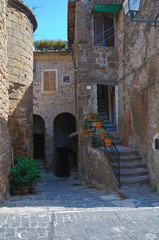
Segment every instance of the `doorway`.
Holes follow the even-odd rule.
[[[104,119],[107,124],[112,124],[115,128],[116,124],[116,115],[115,98],[115,87],[110,85],[97,85],[97,94],[98,110],[99,116]]]
[[[44,159],[45,153],[45,123],[43,119],[43,118],[38,115],[33,115],[33,158],[36,159]]]
[[[77,143],[72,141],[69,137],[71,133],[75,132],[75,118],[72,114],[66,113],[62,113],[57,116],[54,121],[54,142],[55,166],[55,175],[59,177],[69,177],[72,169],[77,168],[77,164],[76,149]]]

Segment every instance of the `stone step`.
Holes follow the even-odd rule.
[[[126,169],[121,169],[120,173],[121,175],[121,177],[125,177],[138,176],[143,176],[146,175],[144,176],[148,175],[148,172],[146,168],[138,168],[134,169],[124,168]]]
[[[137,149],[122,147],[124,146],[117,146],[117,150],[119,151],[121,157],[122,156],[126,156],[135,155],[139,155],[139,153]]]
[[[124,169],[129,169],[127,168],[131,169],[142,168],[146,168],[146,166],[143,162],[142,164],[142,161],[134,161],[132,162],[120,162],[120,168],[122,169],[126,168]]]
[[[120,162],[132,162],[141,161],[142,159],[143,158],[139,155],[131,155],[129,156],[121,156],[120,158]]]
[[[144,184],[149,183],[149,179],[148,175],[144,175],[142,176],[128,177],[121,177],[121,183],[122,187],[124,185],[131,185],[140,184]]]

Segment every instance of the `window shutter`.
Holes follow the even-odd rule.
[[[43,90],[45,91],[49,91],[49,72],[44,72],[43,86]]]
[[[45,71],[43,74],[43,91],[56,91],[56,71]]]

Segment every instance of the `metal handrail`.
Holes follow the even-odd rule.
[[[117,180],[119,184],[119,188],[121,187],[120,174],[120,156],[119,152],[116,147],[114,143],[111,144],[113,145],[108,146],[110,145],[105,145],[105,153],[110,163],[115,175]]]

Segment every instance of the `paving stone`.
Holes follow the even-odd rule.
[[[37,188],[36,194],[25,196],[12,196],[8,202],[0,210],[0,240],[12,240],[16,239],[31,240],[109,240],[116,240],[120,239],[125,240],[148,240],[159,239],[159,232],[158,228],[159,216],[159,209],[158,205],[159,201],[159,197],[157,193],[150,193],[150,186],[139,186],[125,187],[118,192],[109,192],[105,190],[90,189],[82,183],[76,185],[74,179],[63,179],[57,178],[53,175],[44,171],[42,175],[42,181]]]

